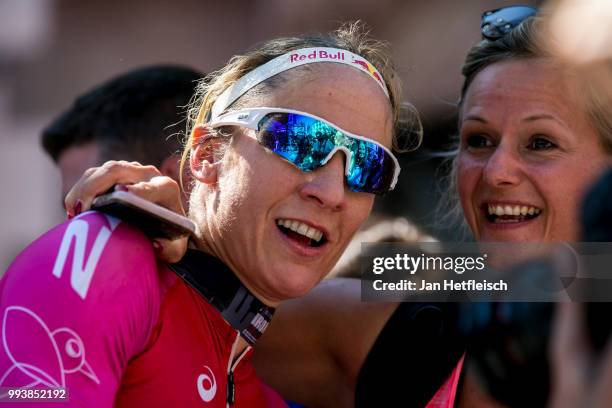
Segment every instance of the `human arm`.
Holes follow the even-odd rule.
[[[177,182],[171,178],[163,175],[155,166],[144,166],[136,162],[116,161],[108,161],[101,166],[88,169],[81,178],[71,189],[65,199],[65,205],[69,218],[90,209],[92,203],[96,196],[102,195],[114,186],[118,189],[132,193],[140,197],[160,205],[181,215],[185,215],[181,200],[181,190]],[[187,249],[188,237],[184,237],[173,240],[155,238],[154,245],[158,259],[170,263],[174,263],[181,259]]]
[[[584,314],[585,304],[562,302],[557,304],[550,346],[551,376],[551,394],[549,402],[549,408],[567,408],[579,406],[589,408],[608,407],[612,402],[612,343],[608,342],[598,356],[590,345],[588,340]]]
[[[384,303],[362,302],[360,296],[360,281],[355,279],[338,279],[325,280],[304,297],[283,302],[277,310],[270,326],[255,347],[254,362],[259,375],[286,398],[310,407],[343,406],[353,406],[356,382],[361,366],[380,331],[397,306],[397,303]]]
[[[285,302],[279,308],[269,328],[255,348],[254,362],[259,374],[287,398],[311,407],[328,406],[391,406],[424,407],[450,376],[464,353],[465,343],[456,326],[458,308],[456,303],[429,303],[407,302],[401,304],[384,302],[362,302],[360,295],[360,279],[337,279],[326,280],[304,297]]]

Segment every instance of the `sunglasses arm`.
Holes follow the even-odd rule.
[[[251,129],[256,130],[261,119],[267,114],[275,110],[264,108],[265,109],[258,108],[252,109],[243,109],[231,112],[221,115],[217,118],[212,120],[208,125],[212,128],[217,128],[223,126],[242,126]]]

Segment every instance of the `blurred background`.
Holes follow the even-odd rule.
[[[40,147],[40,131],[50,120],[68,107],[76,96],[105,80],[139,66],[157,63],[184,64],[208,73],[222,66],[233,54],[244,51],[257,42],[276,36],[334,30],[342,21],[362,19],[370,26],[374,37],[388,41],[404,86],[404,100],[411,102],[420,112],[425,129],[424,152],[441,148],[455,132],[455,103],[461,84],[460,66],[469,47],[480,39],[480,16],[483,11],[517,3],[513,1],[454,0],[242,0],[217,2],[201,0],[133,0],[100,2],[71,0],[0,0],[0,177],[3,194],[0,216],[0,271],[4,271],[15,255],[42,232],[65,219],[60,188],[59,172]],[[432,211],[438,201],[441,188],[436,170],[442,161],[417,152],[403,154],[399,189],[378,201],[376,210],[383,213],[406,216],[434,236],[453,239],[453,232],[439,229]]]

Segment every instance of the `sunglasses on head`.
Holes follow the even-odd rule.
[[[349,133],[321,118],[300,111],[278,108],[247,108],[221,115],[208,125],[212,128],[233,125],[256,130],[256,137],[259,143],[305,172],[313,171],[325,165],[339,149],[346,154],[345,169],[346,181],[349,189],[356,192],[365,192],[381,195],[392,190],[397,182],[400,170],[399,163],[391,151],[379,143],[367,138]]]
[[[538,10],[536,8],[529,6],[510,6],[484,12],[481,19],[481,31],[483,39],[493,41],[503,37],[527,18],[537,14]]]

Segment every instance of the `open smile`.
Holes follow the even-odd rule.
[[[542,209],[535,206],[510,203],[485,203],[481,206],[487,221],[494,224],[517,224],[533,220],[541,215]]]
[[[327,234],[322,230],[306,223],[302,221],[291,219],[286,219],[282,218],[276,220],[277,227],[283,235],[296,244],[305,248],[320,248],[328,242]]]

